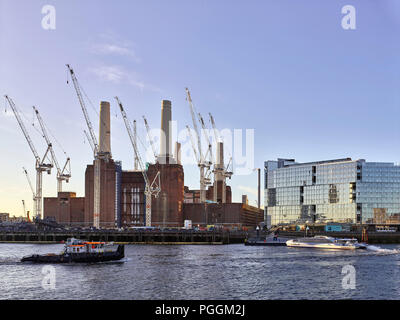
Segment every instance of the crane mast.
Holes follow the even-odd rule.
[[[89,136],[89,135],[86,130],[83,130],[86,137],[93,152],[94,155],[95,151],[94,146],[93,144],[90,137]]]
[[[5,95],[5,97],[9,104],[24,135],[33,154],[35,158],[36,178],[35,206],[35,217],[41,220],[42,216],[42,174],[45,170],[49,175],[51,172],[52,164],[48,164],[44,162],[46,159],[49,152],[49,146],[41,159],[38,154],[21,118],[18,110],[14,102],[9,96]]]
[[[57,171],[57,193],[62,191],[62,181],[66,181],[68,183],[71,176],[70,169],[70,159],[71,158],[67,157],[66,162],[62,170],[60,167],[56,156],[51,142],[47,134],[47,132],[43,121],[40,115],[38,110],[33,105],[33,109],[36,115],[41,128],[42,133],[45,140],[50,150],[51,156],[54,164],[55,164]],[[67,171],[66,172],[67,166],[69,166],[69,170]]]
[[[154,144],[153,138],[151,134],[151,131],[146,118],[143,116],[144,121],[147,133],[152,150],[155,158],[157,161],[157,153]]]
[[[203,203],[206,201],[206,185],[210,183],[209,179],[206,175],[205,171],[210,169],[211,163],[205,160],[205,158],[203,155],[201,145],[201,137],[200,133],[198,129],[195,110],[193,105],[192,100],[189,89],[186,87],[187,100],[189,104],[193,125],[194,130],[197,136],[197,145],[199,157],[197,159],[200,172],[200,202]],[[193,146],[194,148],[194,143]]]
[[[134,136],[135,144],[137,144],[137,129],[136,120],[134,120],[133,123],[133,132]],[[134,170],[137,171],[138,169],[138,158],[135,153],[134,164]]]
[[[27,179],[29,185],[32,192],[33,197],[34,209],[35,211],[36,209],[36,198],[35,191],[32,184],[28,173],[26,169],[23,166],[23,171]]]
[[[139,166],[145,181],[145,190],[144,190],[146,201],[146,213],[145,211],[146,217],[145,225],[151,227],[151,204],[153,194],[157,198],[161,191],[160,172],[158,171],[155,177],[151,183],[148,177],[134,137],[130,124],[125,111],[121,102],[118,97],[115,97],[120,109],[128,134],[136,156],[137,157]]]
[[[85,133],[93,150],[94,156],[94,193],[93,216],[93,226],[96,228],[100,228],[100,179],[101,171],[100,169],[101,165],[100,160],[104,159],[108,160],[108,155],[104,155],[99,152],[99,147],[97,139],[93,129],[81,91],[80,86],[73,70],[68,63],[67,67],[70,73],[79,102],[84,115],[89,132],[88,136],[85,131]],[[90,134],[90,140],[89,138]]]
[[[214,119],[211,113],[209,113],[210,121],[212,125],[214,131],[215,141],[217,146],[216,150],[217,154],[217,158],[215,163],[213,173],[214,171],[214,186],[213,190],[214,192],[213,196],[215,201],[217,201],[218,194],[217,190],[218,186],[218,181],[222,181],[222,203],[226,203],[226,178],[230,179],[233,173],[229,171],[229,166],[232,160],[231,156],[226,168],[223,162],[223,149],[220,149],[224,143],[218,133],[215,123]]]
[[[93,143],[94,149],[94,157],[96,157],[99,151],[99,149],[98,142],[91,123],[83,97],[80,88],[80,86],[73,70],[68,63],[67,65],[66,65],[71,75],[71,79],[72,79],[77,96],[82,110],[88,127],[91,140],[92,145]]]

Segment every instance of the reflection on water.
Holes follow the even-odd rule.
[[[54,265],[56,272],[56,289],[48,291],[42,288],[42,265],[21,263],[19,261],[22,256],[38,253],[60,252],[64,245],[0,244],[0,299],[242,299],[400,299],[399,251],[400,245],[387,245],[382,249],[347,251],[333,251],[280,247],[246,247],[242,245],[206,246],[195,245],[167,246],[134,245],[125,247],[126,258],[121,262],[115,262],[95,264],[66,264]],[[346,290],[342,288],[342,267],[349,264],[356,268],[356,290]]]

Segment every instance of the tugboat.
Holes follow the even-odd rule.
[[[75,262],[88,263],[112,261],[117,261],[124,258],[124,245],[118,245],[116,251],[113,243],[103,242],[91,242],[73,238],[69,238],[65,244],[64,250],[59,254],[34,255],[23,257],[20,262],[50,263],[68,263]]]
[[[279,237],[277,233],[272,233],[274,234],[268,235],[265,238],[257,237],[246,239],[245,240],[245,246],[286,246],[286,242],[291,239],[287,238]]]

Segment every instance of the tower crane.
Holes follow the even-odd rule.
[[[218,131],[216,127],[214,119],[211,113],[209,113],[210,120],[214,131],[215,142],[217,143],[221,141],[221,137],[219,136]]]
[[[205,125],[205,123],[200,113],[198,113],[199,121],[202,127],[204,136],[205,136],[206,140],[208,146],[207,152],[205,156],[206,159],[208,155],[209,157],[210,161],[210,164],[214,162],[213,156],[212,153],[212,145],[210,141],[209,137],[207,133],[207,129]]]
[[[89,135],[87,134],[88,139],[89,143],[92,147],[94,156],[94,194],[93,217],[93,226],[96,228],[100,228],[100,164],[100,160],[108,160],[109,155],[100,153],[99,148],[98,141],[94,132],[87,110],[81,91],[79,83],[72,68],[67,63],[67,67],[70,73],[79,102],[89,131]]]
[[[155,159],[157,160],[157,156],[156,147],[155,149],[153,138],[151,134],[151,131],[146,118],[143,116],[144,121],[147,133],[150,143]]]
[[[161,190],[161,185],[160,174],[159,170],[151,183],[148,177],[141,157],[135,140],[131,129],[130,124],[125,111],[121,102],[118,97],[115,97],[120,109],[128,134],[136,156],[137,157],[139,166],[145,181],[145,188],[144,192],[146,200],[146,226],[151,227],[151,214],[152,196],[158,197]]]
[[[43,157],[41,159],[37,152],[21,118],[18,110],[14,102],[9,96],[5,95],[5,97],[9,104],[24,135],[33,154],[35,158],[36,177],[35,208],[35,218],[41,219],[42,215],[42,174],[45,170],[49,175],[51,172],[51,168],[54,166],[50,163],[45,163],[45,161],[49,152],[49,146],[47,149]]]
[[[91,123],[83,97],[81,91],[79,83],[72,68],[71,68],[69,64],[66,65],[70,73],[78,99],[88,127],[90,136],[91,143],[93,144],[94,148],[94,157],[96,158],[99,151],[99,149],[98,142]]]
[[[50,150],[51,155],[53,162],[56,167],[57,171],[57,193],[62,191],[62,181],[66,181],[68,183],[71,176],[70,159],[71,158],[67,157],[65,164],[62,169],[60,167],[57,159],[51,142],[47,134],[47,132],[45,126],[41,117],[38,110],[33,105],[33,109],[36,114],[38,120],[40,125],[43,136]]]
[[[206,185],[209,184],[209,181],[205,171],[210,169],[211,163],[205,159],[202,152],[200,134],[197,124],[196,115],[192,101],[189,89],[186,87],[187,100],[189,104],[193,125],[194,130],[197,136],[197,141],[198,157],[197,162],[198,160],[198,166],[200,170],[200,202],[203,203],[206,201]],[[192,139],[193,149],[195,146]]]
[[[83,130],[88,141],[91,148],[94,154],[95,151],[94,146],[89,136],[89,135],[86,130]]]
[[[232,160],[231,156],[226,168],[223,162],[223,149],[222,147],[223,143],[222,139],[218,133],[215,123],[214,119],[211,113],[209,113],[210,121],[212,125],[214,132],[215,139],[217,146],[217,157],[213,172],[214,172],[214,201],[217,201],[217,181],[222,181],[222,203],[226,203],[226,178],[230,179],[234,172],[229,171],[229,166]]]
[[[34,209],[36,206],[35,204],[36,202],[35,192],[30,179],[27,171],[23,166],[23,170],[25,174],[29,185],[33,195]],[[27,212],[25,208],[25,202],[26,201],[22,200],[23,202],[24,210],[24,214],[27,214],[28,216],[28,221],[31,222],[30,219],[29,215],[29,211]]]
[[[133,131],[135,143],[137,144],[137,131],[136,120],[134,120],[133,123]],[[134,161],[134,170],[137,171],[138,169],[138,158],[135,154]]]
[[[196,160],[199,165],[200,162],[200,158],[196,148],[195,141],[193,137],[191,128],[188,126],[186,126],[189,135],[191,140],[193,150]],[[210,175],[212,171],[208,170],[207,171],[204,175],[204,180],[203,180],[205,185],[210,185],[211,183]]]

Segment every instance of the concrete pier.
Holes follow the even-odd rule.
[[[207,245],[223,244],[244,243],[247,233],[243,231],[194,231],[190,230],[164,231],[159,230],[155,231],[138,230],[132,231],[109,231],[93,232],[84,231],[64,232],[66,231],[55,232],[0,232],[0,242],[15,243],[59,243],[70,238],[84,239],[90,241],[102,241],[113,242],[121,244],[155,244],[170,245],[193,244],[209,244]]]

